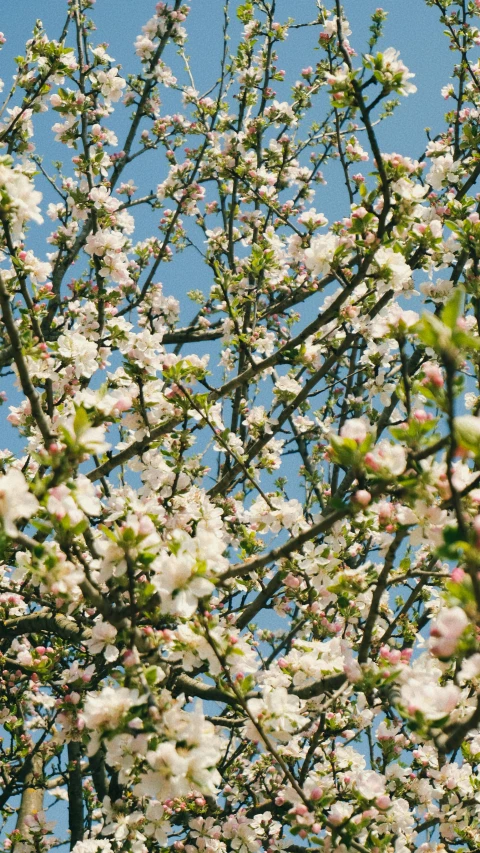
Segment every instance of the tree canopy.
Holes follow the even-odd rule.
[[[312,848],[329,853],[461,853],[480,849],[480,59],[480,0],[428,0],[451,50],[451,76],[444,84],[445,121],[426,133],[423,153],[383,151],[382,126],[417,89],[396,47],[385,10],[374,10],[365,45],[351,32],[347,4],[291,3],[293,18],[282,18],[275,0],[226,1],[219,69],[208,92],[198,91],[188,54],[189,8],[179,0],[157,3],[134,42],[128,71],[96,40],[94,0],[68,0],[55,35],[36,22],[0,111],[0,366],[4,442],[0,455],[0,768],[3,851],[41,853],[66,845],[81,853],[298,853]],[[296,30],[314,32],[315,53],[298,58],[297,76],[289,80],[281,66]],[[325,181],[339,190],[343,218],[329,222],[323,199]]]

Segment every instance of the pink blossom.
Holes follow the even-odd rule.
[[[449,608],[442,608],[439,613],[431,628],[429,646],[432,653],[439,657],[449,657],[454,653],[460,637],[463,633],[469,622],[464,610],[457,606]]]

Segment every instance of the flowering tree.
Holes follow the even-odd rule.
[[[225,10],[221,68],[217,84],[204,96],[197,91],[185,49],[188,6],[160,2],[136,39],[133,73],[126,77],[96,38],[90,0],[68,0],[64,28],[55,41],[37,24],[2,107],[0,134],[0,366],[12,404],[6,417],[18,435],[1,454],[0,741],[4,850],[41,853],[65,841],[78,853],[147,853],[171,849],[187,853],[299,853],[310,845],[330,853],[476,851],[480,848],[480,573],[480,163],[480,0],[426,0],[438,13],[453,54],[452,78],[443,91],[450,110],[419,158],[380,151],[381,125],[415,86],[396,49],[383,46],[384,11],[374,12],[364,53],[355,45],[343,8],[301,3],[305,20],[279,21],[274,0],[253,0]],[[192,290],[183,307],[158,278],[183,250],[209,272],[210,290]],[[319,51],[286,90],[277,55],[288,49],[289,31],[314,27]],[[345,194],[345,217],[329,226],[322,210],[323,169]],[[54,115],[52,149],[65,154],[62,165],[35,148],[34,123],[47,111]],[[135,187],[138,157],[151,164],[157,186]],[[183,112],[165,114],[160,102],[167,87]],[[38,249],[44,213],[53,223],[46,250]],[[139,217],[150,224],[155,236],[134,240]],[[115,122],[123,109],[128,129],[122,141]]]

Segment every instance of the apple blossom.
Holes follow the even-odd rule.
[[[39,505],[37,500],[30,490],[22,472],[14,468],[10,468],[6,475],[0,475],[0,517],[4,530],[7,535],[15,537],[17,533],[17,528],[15,522],[19,519],[28,519],[37,512]]]
[[[468,617],[462,608],[457,607],[445,608],[441,610],[432,624],[430,631],[430,641],[429,643],[432,653],[440,657],[450,657],[454,652],[460,637],[469,623]]]
[[[99,40],[94,0],[66,1],[60,42],[49,37],[39,20],[19,55],[0,123],[0,401],[6,426],[0,456],[0,699],[3,836],[5,851],[40,853],[68,844],[76,853],[262,853],[295,853],[312,848],[329,853],[403,853],[480,850],[477,783],[480,759],[480,393],[478,89],[479,3],[426,1],[433,28],[437,13],[452,56],[450,81],[442,63],[437,94],[449,97],[444,121],[426,84],[433,110],[424,150],[398,153],[383,132],[383,119],[399,109],[399,121],[414,123],[397,99],[415,95],[414,76],[390,42],[386,9],[361,9],[365,26],[356,32],[346,7],[306,0],[288,16],[274,0],[226,3],[218,44],[221,66],[201,93],[189,41],[201,38],[183,0],[153,0],[147,21],[133,31],[121,67]],[[415,11],[411,28],[427,38]],[[216,54],[214,19],[208,51]]]

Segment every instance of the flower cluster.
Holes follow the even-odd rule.
[[[386,12],[374,10],[365,52],[342,9],[305,1],[296,21],[282,19],[274,0],[237,3],[237,26],[225,8],[223,61],[217,84],[201,95],[186,42],[196,35],[182,0],[152,3],[150,19],[133,36],[131,69],[124,70],[96,36],[94,0],[67,1],[61,41],[50,39],[37,21],[0,114],[0,402],[6,423],[0,457],[0,696],[3,851],[45,853],[68,842],[74,853],[296,853],[310,848],[329,853],[441,853],[480,850],[480,389],[479,30],[480,2],[437,4],[454,59],[453,78],[441,89],[449,111],[431,132],[419,159],[383,149],[379,124],[417,90],[398,50],[383,45]],[[302,33],[315,34],[317,52],[290,82],[281,64]],[[58,162],[52,167],[34,136],[39,119],[49,127]],[[324,183],[338,187],[340,215],[332,221]]]

